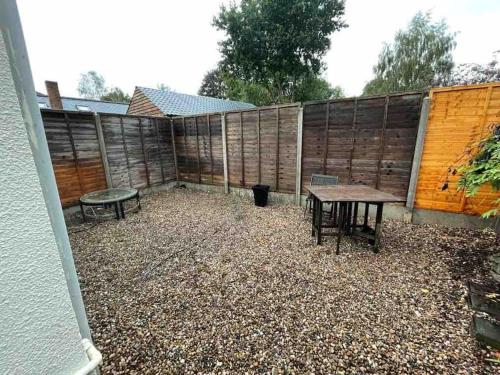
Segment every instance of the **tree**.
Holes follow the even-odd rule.
[[[333,99],[345,97],[345,94],[343,90],[340,86],[332,86],[326,79],[319,77],[309,77],[311,78],[304,79],[299,82],[295,96],[295,101],[302,101],[300,102],[316,100]]]
[[[441,83],[446,86],[461,85],[466,85],[500,81],[500,64],[498,60],[498,54],[500,51],[495,51],[491,62],[485,65],[482,65],[473,63],[461,64],[456,67],[448,78]]]
[[[453,67],[453,61],[452,52],[456,45],[455,39],[456,33],[449,32],[447,23],[442,20],[433,24],[430,13],[418,12],[411,21],[407,30],[397,31],[393,44],[385,44],[379,56],[378,63],[374,67],[375,78],[367,83],[363,91],[363,95],[372,95],[385,94],[390,92],[426,89],[448,77]]]
[[[107,89],[105,94],[100,97],[100,100],[107,101],[122,103],[129,103],[131,99],[130,95],[124,92],[124,91],[117,87],[113,87],[108,89]]]
[[[220,50],[223,57],[222,69],[233,78],[244,81],[251,87],[265,88],[274,103],[296,100],[296,92],[301,81],[306,78],[320,74],[324,67],[322,59],[330,46],[330,35],[346,26],[342,18],[344,14],[344,0],[314,0],[310,1],[298,0],[242,0],[238,6],[234,2],[228,7],[222,6],[219,14],[214,20],[214,26],[226,33],[226,39],[220,42]]]
[[[95,71],[90,71],[86,73],[82,73],[79,82],[77,90],[80,96],[84,98],[91,99],[98,99],[102,96],[106,94],[105,80],[103,76],[99,74]]]
[[[223,78],[226,89],[226,97],[229,99],[251,103],[257,106],[263,106],[273,104],[273,98],[268,88],[257,83],[251,83],[228,75]]]
[[[211,70],[206,73],[203,79],[199,90],[198,91],[198,95],[206,96],[211,97],[223,99],[227,99],[227,92],[228,88],[224,81],[220,66],[216,68]]]

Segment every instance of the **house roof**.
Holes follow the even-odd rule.
[[[126,114],[128,109],[128,103],[120,103],[96,100],[90,99],[86,99],[67,97],[61,97],[62,104],[64,110],[79,111],[79,110],[84,111],[87,109],[80,109],[76,106],[81,106],[89,108],[91,112],[111,113],[122,114]],[[43,108],[51,108],[48,96],[37,92],[37,102],[42,105],[47,105]]]
[[[191,115],[204,113],[221,112],[253,108],[255,107],[253,104],[209,97],[184,94],[168,90],[161,90],[143,87],[137,87],[137,89],[143,92],[149,99],[155,105],[166,115]]]

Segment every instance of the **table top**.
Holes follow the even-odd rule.
[[[404,202],[405,198],[398,197],[392,194],[384,192],[368,186],[362,185],[343,185],[317,186],[314,185],[307,187],[307,190],[322,202]]]
[[[80,198],[80,202],[84,204],[101,204],[112,203],[129,199],[133,198],[137,193],[137,189],[133,188],[112,188],[109,189],[91,192],[84,195]]]

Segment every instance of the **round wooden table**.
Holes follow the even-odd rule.
[[[79,202],[83,220],[85,221],[87,216],[85,213],[85,206],[97,206],[107,208],[114,206],[117,220],[124,219],[125,217],[125,212],[123,204],[126,201],[136,199],[137,205],[128,211],[135,209],[141,209],[139,194],[137,189],[133,188],[112,188],[109,189],[91,192],[84,195],[80,198]],[[92,216],[96,218],[96,215]]]

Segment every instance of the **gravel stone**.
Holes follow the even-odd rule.
[[[373,254],[367,242],[344,238],[338,257],[332,251],[335,239],[326,237],[322,246],[314,246],[309,221],[303,218],[303,210],[293,205],[272,205],[262,209],[239,197],[174,189],[142,198],[142,212],[128,215],[125,220],[70,225],[68,229],[89,320],[96,344],[103,354],[102,372],[106,374],[207,373],[231,373],[444,374],[471,374],[498,373],[499,366],[484,361],[493,355],[488,348],[481,349],[470,333],[471,312],[466,303],[466,281],[471,279],[483,282],[490,277],[486,257],[500,250],[492,231],[474,231],[385,220],[379,255]]]

